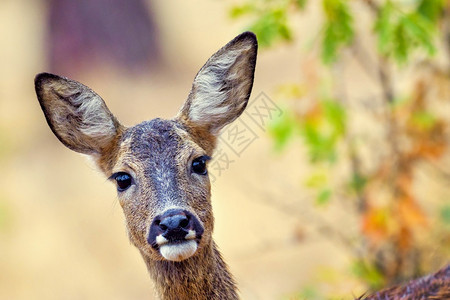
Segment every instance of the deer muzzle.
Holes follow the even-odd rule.
[[[169,209],[162,214],[155,217],[150,227],[149,234],[147,239],[148,243],[166,259],[172,261],[181,261],[190,257],[195,254],[204,231],[203,227],[195,215],[186,210],[180,209]]]

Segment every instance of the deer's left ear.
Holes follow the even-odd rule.
[[[256,36],[250,32],[245,32],[235,38],[213,55],[200,70],[196,76],[193,83],[192,89],[187,100],[176,117],[189,127],[199,127],[213,135],[217,136],[220,130],[226,125],[232,122],[242,113],[246,106],[252,89],[257,53],[257,43]]]

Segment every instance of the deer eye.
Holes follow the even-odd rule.
[[[192,162],[192,172],[201,175],[206,175],[207,173],[206,162],[211,158],[207,156],[201,156],[197,158],[195,158]]]
[[[132,176],[127,173],[123,172],[119,172],[114,174],[110,177],[116,181],[118,191],[120,192],[124,191],[130,187],[132,183]]]

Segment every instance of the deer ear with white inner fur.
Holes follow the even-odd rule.
[[[207,130],[213,135],[217,135],[222,128],[236,119],[242,113],[246,106],[252,89],[257,53],[257,41],[255,35],[250,32],[245,32],[235,38],[213,55],[199,71],[194,80],[191,91],[187,100],[177,116],[182,122],[187,123],[189,126],[200,127]]]
[[[82,84],[70,79],[47,73],[41,73],[36,76],[35,81],[35,87],[39,102],[50,127],[59,140],[66,146],[75,151],[86,154],[101,154],[103,150],[110,146],[111,142],[116,138],[123,129],[119,123],[109,110],[102,98],[89,88]]]

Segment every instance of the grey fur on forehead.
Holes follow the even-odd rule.
[[[155,154],[163,152],[163,153],[175,155],[176,154],[176,150],[182,141],[182,138],[176,133],[181,129],[183,130],[182,126],[178,123],[172,120],[165,120],[157,118],[149,121],[145,121],[133,127],[126,131],[122,139],[126,140],[130,139],[130,148],[134,155],[142,155],[154,153]],[[149,150],[152,153],[148,153]]]
[[[169,120],[156,119],[143,122],[129,129],[125,134],[123,139],[129,139],[131,155],[143,164],[143,173],[146,179],[150,181],[155,197],[159,200],[155,202],[162,208],[171,205],[180,205],[181,197],[179,180],[180,176],[176,161],[183,140],[177,133],[180,127],[179,123]]]

